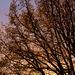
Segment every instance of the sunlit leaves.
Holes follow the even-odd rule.
[[[59,75],[63,75],[67,73],[71,75],[75,74],[74,73],[74,65],[73,67],[74,61],[72,61],[74,46],[74,33],[72,17],[71,7],[70,5],[72,5],[66,0],[41,0],[37,0],[36,7],[35,11],[34,8],[35,5],[32,5],[31,1],[29,0],[13,0],[10,6],[10,10],[9,15],[10,23],[9,27],[6,28],[6,31],[8,36],[7,38],[11,37],[10,38],[10,41],[8,43],[8,51],[11,52],[11,56],[9,53],[11,59],[16,60],[20,63],[20,65],[16,63],[13,67],[16,67],[14,68],[19,70],[16,70],[16,73],[22,69],[25,68],[29,67],[30,69],[33,68],[38,71],[43,75],[45,74],[44,70],[47,69],[49,71],[53,71],[57,74]],[[25,64],[20,61],[21,60],[26,61],[28,65]],[[19,56],[20,60],[18,58],[17,60],[17,56]],[[22,65],[23,65],[23,67],[19,66]]]

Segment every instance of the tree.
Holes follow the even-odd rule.
[[[52,71],[58,75],[74,75],[75,73],[74,63],[73,59],[75,56],[75,46],[74,48],[75,40],[75,30],[74,32],[75,27],[73,21],[74,23],[73,14],[73,8],[72,1],[70,0],[35,0],[35,4],[33,6],[31,0],[12,0],[12,2],[10,6],[10,10],[9,14],[10,24],[11,26],[5,29],[8,33],[8,39],[10,36],[10,40],[7,45],[8,45],[8,50],[13,53],[18,55],[18,57],[21,58],[17,60],[19,61],[22,66],[23,64],[24,69],[27,68],[32,69],[32,68],[38,71],[43,75],[45,75],[45,71],[43,70],[47,69],[48,71]],[[18,60],[25,60],[25,62],[23,63]],[[36,8],[33,7],[35,6]],[[15,56],[14,58],[16,58]]]

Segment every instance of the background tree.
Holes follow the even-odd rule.
[[[6,28],[8,35],[7,37],[10,38],[9,42],[4,44],[8,45],[8,49],[5,49],[12,53],[16,55],[14,57],[12,54],[11,60],[16,60],[16,56],[17,57],[19,64],[17,68],[22,72],[24,67],[24,69],[25,70],[26,70],[25,68],[34,69],[38,71],[43,75],[45,75],[45,70],[52,71],[56,73],[58,75],[62,75],[66,74],[73,75],[75,74],[74,62],[73,60],[75,56],[75,46],[74,48],[75,40],[75,28],[73,16],[73,5],[71,0],[35,0],[35,4],[33,6],[31,0],[12,0],[12,2],[10,6],[10,11],[9,16],[10,22],[10,26]],[[15,69],[17,65],[12,67],[15,67]],[[21,64],[23,67],[21,67],[20,66]],[[14,58],[14,59],[12,58],[13,56]],[[23,64],[22,62],[23,60]],[[10,55],[11,57],[11,54]]]

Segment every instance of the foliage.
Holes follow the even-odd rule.
[[[47,69],[48,71],[52,71],[58,75],[73,75],[75,74],[75,70],[73,58],[75,57],[75,46],[74,48],[75,40],[75,33],[74,28],[75,30],[73,15],[73,8],[72,1],[70,0],[35,0],[35,4],[33,6],[32,4],[32,0],[12,0],[12,2],[10,6],[9,18],[10,20],[10,26],[6,28],[7,36],[7,38],[11,39],[8,41],[10,42],[2,42],[4,43],[6,47],[6,51],[9,51],[9,53],[7,56],[11,62],[12,60],[13,62],[13,66],[12,64],[11,71],[12,69],[14,73],[15,72],[20,75],[22,71],[31,70],[37,71],[41,73],[43,75],[45,75],[45,71],[43,70]],[[17,63],[14,63],[15,62]]]

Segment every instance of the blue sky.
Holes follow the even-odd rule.
[[[5,15],[9,13],[9,10],[10,4],[12,0],[0,0],[0,22],[1,24],[1,20],[4,24],[8,22],[8,16]],[[34,2],[33,3],[34,5]]]
[[[0,23],[2,21],[4,23],[8,22],[8,17],[5,15],[8,14],[9,10],[9,5],[10,7],[11,0],[0,0]]]

